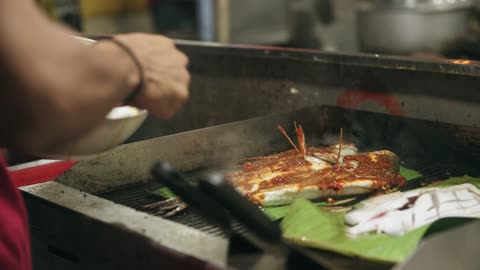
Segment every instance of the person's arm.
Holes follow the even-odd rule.
[[[100,42],[93,46],[86,45],[71,37],[73,33],[62,27],[53,24],[41,14],[30,0],[0,0],[0,145],[8,146],[27,151],[39,151],[59,142],[67,141],[86,132],[102,121],[111,108],[122,103],[125,98],[130,95],[140,80],[138,71],[131,58],[114,43],[107,41]],[[145,85],[143,91],[132,101],[133,105],[147,109],[154,115],[164,119],[173,115],[188,96],[189,75],[186,67],[188,59],[176,49],[174,43],[165,37],[140,34],[129,34],[114,37],[131,48],[140,61],[144,71]]]

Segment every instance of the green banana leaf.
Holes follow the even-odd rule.
[[[407,233],[400,237],[391,236],[383,234],[369,234],[351,238],[346,233],[346,228],[344,224],[344,213],[339,213],[331,212],[323,208],[318,208],[307,200],[299,198],[291,206],[287,214],[281,223],[284,237],[287,241],[304,246],[336,252],[344,255],[351,256],[360,257],[371,260],[392,263],[396,263],[401,261],[413,252],[428,227],[424,226]]]
[[[176,197],[176,194],[168,188],[167,187],[163,187],[152,191],[149,191],[151,194],[159,196],[164,198],[167,199],[171,198]]]
[[[459,185],[467,183],[469,183],[480,189],[480,183],[479,178],[475,178],[467,175],[465,175],[461,177],[452,177],[446,180],[437,181],[432,183],[427,187],[447,187],[455,185]]]
[[[263,207],[262,209],[267,216],[273,221],[279,220],[286,216],[288,212],[291,205],[280,205],[282,206],[277,206]],[[322,206],[328,206],[329,204],[323,201],[318,201],[320,202],[313,202],[311,203],[317,207]]]
[[[372,233],[359,236],[354,238],[347,236],[344,221],[344,213],[331,211],[324,207],[320,208],[309,201],[304,199],[297,199],[290,207],[287,214],[281,223],[285,239],[291,242],[301,245],[335,252],[349,256],[359,257],[370,260],[391,263],[396,263],[400,262],[414,252],[418,244],[425,235],[441,231],[474,219],[464,219],[454,218],[442,219],[430,225],[426,225],[420,228],[411,231],[401,236],[391,236],[384,234],[380,234]],[[436,187],[446,187],[466,183],[470,183],[480,187],[480,178],[475,178],[468,176],[462,177],[455,177],[436,183]]]
[[[290,207],[290,205],[281,205],[283,206],[278,206],[264,207],[263,210],[266,215],[272,220],[275,221],[285,217]],[[410,169],[404,167],[400,167],[400,174],[405,177],[407,181],[409,181],[423,176],[420,172]],[[320,202],[314,202],[313,204],[317,206],[328,206],[327,202],[322,201],[318,201]]]
[[[413,180],[419,178],[424,176],[419,172],[415,170],[409,169],[404,167],[400,167],[399,170],[400,175],[401,175],[406,178],[407,181]]]

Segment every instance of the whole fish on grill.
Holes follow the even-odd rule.
[[[299,143],[299,148],[294,144],[281,127],[279,128],[289,140],[295,149],[267,156],[261,157],[245,162],[241,168],[228,172],[226,177],[236,188],[240,192],[255,204],[266,206],[272,206],[292,203],[296,198],[301,197],[309,199],[315,199],[364,194],[376,191],[398,188],[406,184],[406,179],[399,174],[399,159],[395,154],[387,150],[362,153],[358,153],[356,147],[352,144],[341,144],[324,147],[306,147],[302,126],[295,126]]]

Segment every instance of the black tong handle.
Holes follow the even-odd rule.
[[[229,182],[225,181],[223,174],[216,172],[210,172],[199,177],[199,188],[209,196],[213,198],[218,202],[222,204],[224,208],[228,210],[231,216],[233,217],[241,223],[258,237],[266,241],[274,243],[280,243],[282,240],[282,233],[278,225],[274,223],[255,205],[250,202],[239,193],[235,189]]]
[[[224,180],[223,174],[214,172],[207,173],[200,177],[196,183],[189,181],[180,173],[167,162],[160,162],[153,166],[152,173],[155,179],[164,184],[180,197],[194,210],[208,220],[217,224],[230,231],[231,221],[230,217],[233,217],[242,224],[257,237],[265,241],[272,243],[282,243],[282,234],[278,225],[269,220],[267,216],[256,206],[250,202],[237,192],[231,184]]]
[[[298,268],[297,261],[307,267],[301,267],[301,269],[312,269],[322,265],[322,261],[307,250],[286,244],[282,240],[282,233],[279,226],[275,223],[270,221],[266,215],[256,206],[250,202],[237,192],[232,185],[225,180],[222,174],[214,172],[205,174],[195,183],[188,180],[168,163],[164,162],[159,162],[153,167],[152,172],[155,180],[164,184],[179,196],[194,210],[209,221],[219,225],[229,233],[231,230],[231,216],[235,218],[254,234],[255,238],[262,239],[266,243],[270,244],[268,250],[284,253],[290,257],[295,266],[294,268]]]
[[[159,162],[152,168],[152,174],[155,180],[160,182],[169,188],[205,219],[218,225],[229,232],[231,225],[231,220],[226,210],[214,200],[200,191],[196,184],[186,179],[185,176],[180,173],[167,162]]]

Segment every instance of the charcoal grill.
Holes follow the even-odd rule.
[[[237,163],[242,158],[268,154],[289,149],[289,144],[276,128],[279,123],[287,130],[292,130],[294,120],[303,125],[309,146],[337,143],[339,129],[344,128],[344,141],[355,143],[361,151],[388,149],[396,153],[407,167],[419,170],[426,177],[414,184],[442,179],[461,174],[480,175],[477,166],[480,156],[480,109],[477,105],[476,84],[480,85],[476,75],[480,68],[475,65],[455,65],[448,62],[428,63],[408,59],[353,55],[318,54],[318,52],[226,47],[210,47],[184,43],[179,45],[192,59],[192,99],[183,112],[170,122],[160,122],[150,119],[132,139],[131,143],[120,146],[92,160],[80,162],[55,181],[23,188],[31,219],[34,257],[40,265],[50,269],[68,269],[100,268],[105,269],[173,267],[220,268],[231,267],[248,268],[266,262],[270,256],[241,236],[248,231],[238,223],[234,225],[234,236],[227,236],[224,231],[189,210],[167,219],[144,210],[143,206],[162,199],[145,191],[151,180],[150,169],[156,160],[166,160],[193,179],[204,169],[222,169]],[[355,93],[386,94],[394,97],[403,108],[397,117],[386,112],[387,108],[378,104],[366,102],[357,110],[341,108],[335,99],[346,89]],[[319,260],[318,267],[330,269],[349,269],[353,266],[357,269],[389,269],[393,265],[384,265],[348,258],[331,253],[314,251]],[[455,86],[460,91],[448,91]],[[210,61],[218,65],[206,65]]]

